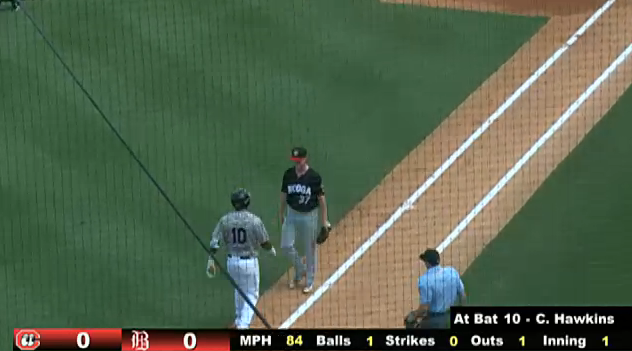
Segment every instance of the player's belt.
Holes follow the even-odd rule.
[[[315,208],[308,210],[298,210],[291,207],[290,207],[293,211],[299,214],[305,215],[309,214],[315,210],[317,208]]]
[[[254,258],[251,256],[239,256],[239,257],[231,255],[232,254],[228,254],[227,257],[231,258],[236,257],[240,259],[246,260],[249,259]]]

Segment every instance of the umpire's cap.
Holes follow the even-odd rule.
[[[233,206],[236,210],[239,210],[244,209],[248,207],[250,203],[250,194],[247,190],[243,188],[239,188],[234,191],[231,195],[231,202]]]
[[[421,254],[420,254],[419,258],[423,261],[431,265],[438,265],[440,261],[440,255],[438,251],[434,249],[428,248]]]

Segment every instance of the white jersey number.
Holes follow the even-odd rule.
[[[232,235],[233,243],[236,244],[242,244],[246,243],[247,239],[246,230],[243,228],[232,228]]]

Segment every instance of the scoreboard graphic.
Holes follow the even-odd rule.
[[[191,329],[119,329],[15,328],[13,350],[111,350],[134,351],[176,351],[195,350],[199,351],[262,350],[418,350],[427,349],[450,350],[632,350],[632,307],[622,308],[559,308],[539,307],[517,308],[476,308],[462,307],[451,310],[451,328],[442,330],[398,329],[336,329],[247,330]]]
[[[51,329],[14,329],[15,342],[13,350],[31,351],[36,350],[40,351],[47,350],[116,350],[139,351],[174,351],[178,350],[219,351],[226,351],[230,350],[231,331],[225,330],[178,330],[156,329]]]

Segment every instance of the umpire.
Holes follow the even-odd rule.
[[[459,304],[464,304],[466,296],[463,283],[457,270],[452,267],[443,267],[439,265],[440,261],[440,255],[438,251],[434,249],[428,249],[418,257],[426,264],[427,271],[419,278],[418,285],[420,296],[420,306],[415,310],[411,311],[405,319],[405,328],[433,329],[446,329],[450,327],[450,307]]]

